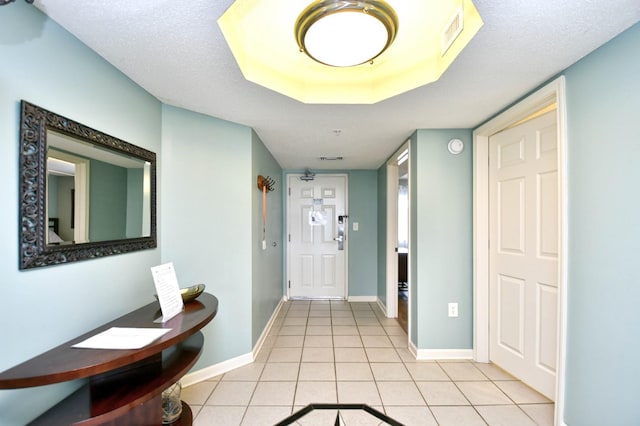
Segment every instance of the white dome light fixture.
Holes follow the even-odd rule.
[[[358,1],[346,0],[324,0],[313,2],[302,11],[296,21],[294,30],[297,43],[300,50],[319,63],[336,67],[350,67],[370,63],[387,49],[395,39],[398,29],[398,18],[394,10],[385,1],[377,0]]]

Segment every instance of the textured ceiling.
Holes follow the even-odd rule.
[[[36,6],[162,102],[252,127],[284,169],[332,169],[370,169],[379,167],[417,128],[472,128],[640,20],[640,0],[478,0],[474,2],[484,21],[484,26],[439,81],[372,105],[308,105],[244,80],[216,22],[233,0],[145,1],[117,0],[35,0]],[[319,160],[319,156],[344,156],[344,161],[327,163]],[[341,129],[338,137],[334,129]]]

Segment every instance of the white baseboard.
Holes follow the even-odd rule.
[[[182,386],[185,387],[201,382],[220,375],[239,367],[249,364],[253,362],[253,353],[247,353],[242,355],[202,369],[185,375],[181,380]]]
[[[253,360],[254,360],[262,347],[266,339],[270,332],[274,322],[280,311],[284,303],[286,300],[284,296],[280,301],[276,307],[264,329],[254,347],[252,351]]]
[[[244,354],[236,357],[185,375],[181,380],[182,386],[184,387],[198,383],[225,373],[234,369],[254,362],[255,358],[265,341],[272,327],[274,322],[282,307],[285,300],[285,297],[279,302],[254,347],[251,353]]]
[[[417,359],[418,350],[414,343],[409,338],[408,347],[409,351],[413,354],[413,356]]]
[[[412,341],[409,341],[408,348],[411,353],[415,356],[417,360],[427,361],[428,360],[469,360],[473,359],[473,349],[418,349]]]
[[[387,307],[386,306],[380,298],[378,297],[376,301],[377,304],[380,310],[388,317]]]
[[[351,302],[377,302],[378,299],[377,296],[348,296],[348,301]]]
[[[473,359],[473,349],[417,349],[415,354],[417,360],[469,360]]]

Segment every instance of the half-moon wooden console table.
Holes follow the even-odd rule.
[[[200,356],[204,341],[203,335],[199,330],[212,320],[217,313],[218,301],[216,297],[204,292],[196,300],[186,303],[184,311],[164,324],[154,322],[161,314],[158,302],[151,303],[42,354],[0,373],[0,389],[13,389],[46,385],[78,379],[88,378],[88,383],[33,421],[32,425],[162,425],[162,392],[188,372]],[[170,332],[141,349],[129,350],[81,349],[71,346],[112,327],[171,328]],[[190,425],[192,420],[191,409],[184,402],[182,417],[173,425]]]

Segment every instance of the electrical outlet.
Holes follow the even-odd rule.
[[[357,222],[353,222],[352,227],[353,225],[353,231],[358,231],[359,229],[359,223]]]
[[[448,303],[448,317],[458,317],[458,303]]]

